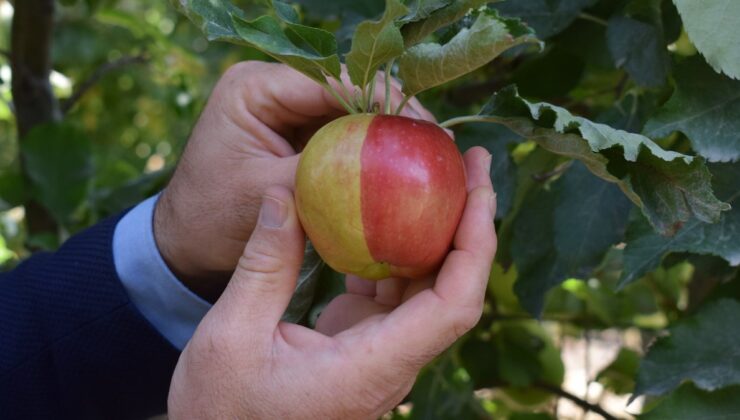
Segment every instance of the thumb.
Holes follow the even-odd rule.
[[[295,288],[303,257],[305,237],[297,217],[293,196],[289,189],[282,187],[269,187],[263,197],[257,225],[245,247],[232,278],[217,305],[235,321],[243,325],[247,324],[252,328],[275,328],[288,305]]]

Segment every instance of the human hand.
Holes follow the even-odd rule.
[[[244,62],[231,67],[219,81],[195,127],[173,177],[157,203],[154,219],[154,231],[158,247],[164,259],[181,281],[192,290],[206,299],[215,300],[224,288],[255,225],[262,196],[269,185],[282,185],[292,189],[298,160],[297,152],[316,130],[326,123],[346,113],[338,101],[317,83],[284,65],[261,62]],[[433,121],[433,116],[413,99],[401,115]],[[398,84],[395,80],[391,95],[393,107],[398,106],[403,97]],[[377,102],[384,103],[382,88],[377,88],[375,98]],[[353,89],[345,73],[344,80],[348,89]]]
[[[475,148],[464,155],[469,183],[467,203],[450,252],[435,280],[407,283],[397,279],[377,282],[373,291],[359,280],[350,280],[348,293],[337,298],[324,310],[316,331],[280,320],[293,292],[303,253],[304,235],[297,218],[291,192],[283,186],[267,190],[260,213],[259,222],[240,259],[237,269],[222,296],[202,321],[180,358],[172,380],[168,402],[170,418],[376,418],[396,406],[411,388],[420,369],[478,322],[482,309],[488,277],[496,246],[494,226],[495,200],[488,173],[491,158],[482,148]]]

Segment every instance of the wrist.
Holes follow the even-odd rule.
[[[155,206],[153,220],[153,229],[155,241],[158,250],[168,267],[181,283],[194,293],[209,302],[214,303],[223,291],[230,276],[230,273],[211,271],[203,267],[199,263],[202,259],[202,251],[197,248],[198,241],[188,234],[187,224],[178,213],[177,208],[172,202],[170,195],[166,189],[160,196]]]

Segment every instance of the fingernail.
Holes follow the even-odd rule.
[[[490,211],[493,217],[495,218],[496,212],[496,194],[497,193],[493,192],[489,199],[489,203]]]
[[[490,173],[491,166],[492,162],[492,156],[490,153],[489,155],[483,158],[484,163],[486,170],[486,171]]]
[[[263,226],[271,228],[281,228],[287,219],[287,206],[281,201],[272,197],[266,196],[263,199],[259,217],[259,223]]]

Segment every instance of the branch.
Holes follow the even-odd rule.
[[[12,93],[15,106],[19,137],[21,139],[36,125],[61,120],[61,113],[49,81],[49,76],[51,69],[51,53],[55,0],[24,0],[15,3],[15,7],[11,32],[11,45],[10,58],[12,73]]]
[[[55,0],[23,0],[14,2],[15,9],[12,23],[10,61],[12,76],[11,88],[16,118],[19,141],[22,142],[30,130],[38,125],[60,121],[62,117],[57,100],[53,93],[49,78],[51,70],[51,51],[55,9]],[[26,220],[28,232],[32,235],[56,230],[57,225],[50,213],[37,200],[31,200],[26,203]],[[21,166],[25,180],[30,181],[22,159]]]
[[[566,391],[557,386],[544,383],[538,383],[534,385],[536,387],[549,392],[563,398],[565,398],[571,401],[586,411],[590,411],[600,415],[607,420],[617,420],[617,417],[611,415],[600,406],[596,404],[593,404]]]
[[[91,88],[103,77],[110,72],[124,67],[129,65],[146,63],[149,59],[145,54],[131,56],[125,56],[110,62],[104,64],[98,67],[87,79],[80,83],[70,97],[63,101],[61,105],[61,110],[64,115],[74,107],[74,106],[84,95]]]

